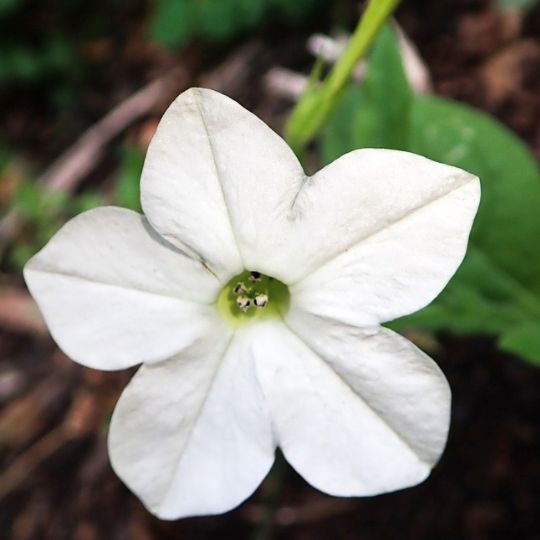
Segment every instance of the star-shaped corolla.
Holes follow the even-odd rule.
[[[59,346],[75,361],[93,368],[112,370],[143,364],[123,393],[114,412],[109,433],[110,458],[116,472],[154,514],[166,519],[228,511],[249,496],[269,471],[278,445],[291,465],[314,487],[337,496],[367,496],[411,486],[425,479],[446,445],[451,397],[446,378],[433,361],[410,342],[379,324],[421,309],[439,294],[462,260],[479,199],[479,181],[474,175],[406,152],[367,149],[350,152],[309,178],[286,143],[261,121],[232,100],[211,90],[191,89],[179,96],[166,112],[149,147],[141,182],[143,215],[113,206],[91,210],[68,222],[25,267],[25,278]]]

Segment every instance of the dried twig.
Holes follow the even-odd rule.
[[[184,69],[177,67],[151,83],[134,94],[115,108],[96,124],[87,130],[72,147],[71,147],[47,169],[37,182],[46,189],[72,192],[88,174],[98,162],[107,144],[136,120],[148,113],[159,102],[177,93],[179,89],[186,86],[188,76]],[[258,42],[250,42],[235,51],[216,68],[201,77],[200,84],[227,93],[236,93],[237,89],[247,82],[249,71],[246,67],[250,65],[262,48],[262,44]],[[14,237],[21,224],[21,219],[16,210],[11,210],[0,222],[0,258]]]
[[[25,481],[33,472],[37,466],[47,458],[52,455],[74,436],[72,432],[65,429],[64,425],[60,425],[46,434],[35,444],[18,458],[0,477],[0,501]]]
[[[236,50],[218,66],[209,72],[202,75],[198,81],[200,85],[209,88],[228,94],[236,94],[238,89],[248,83],[250,70],[248,69],[263,48],[262,43],[255,41],[250,41]]]
[[[143,88],[121,103],[96,124],[87,130],[74,145],[67,150],[61,157],[50,166],[39,180],[48,187],[61,191],[72,191],[77,185],[82,177],[86,176],[101,156],[104,148],[110,141],[135,121],[146,114],[159,102],[177,90],[181,86],[185,85],[186,77],[184,70],[177,67]]]
[[[23,291],[18,287],[0,287],[0,328],[7,329],[14,332],[22,334],[31,334],[46,335],[47,331],[46,326],[40,313],[35,303],[31,298],[29,294]]]
[[[0,501],[10,493],[14,491],[22,485],[26,479],[30,477],[36,468],[70,441],[95,433],[103,419],[100,413],[100,408],[96,406],[96,397],[88,392],[83,392],[77,395],[63,423],[51,430],[17,458],[15,462],[0,476]]]

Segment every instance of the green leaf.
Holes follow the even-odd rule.
[[[355,127],[359,121],[359,117],[363,114],[363,110],[368,108],[363,102],[363,94],[361,90],[358,86],[353,86],[342,96],[342,102],[335,112],[333,117],[320,134],[319,144],[320,156],[323,163],[328,164],[337,159],[342,155],[357,148],[363,147],[357,143],[355,135]]]
[[[481,180],[482,192],[480,207],[472,233],[472,243],[480,247],[496,267],[507,273],[538,296],[540,296],[540,253],[538,247],[540,236],[540,176],[537,163],[523,143],[511,132],[495,120],[474,109],[436,97],[418,97],[415,101],[412,120],[413,125],[410,150],[435,160],[460,167],[479,176]]]
[[[476,246],[470,245],[465,260],[447,287],[433,303],[419,312],[392,322],[389,326],[397,331],[416,326],[431,330],[444,330],[459,334],[484,333],[492,335],[501,335],[528,320],[540,320],[540,304],[537,298],[526,288],[520,284],[510,275],[497,268],[487,256]]]
[[[412,96],[402,64],[400,51],[392,26],[387,25],[382,29],[373,49],[364,82],[360,88],[366,104],[366,114],[358,114],[354,129],[355,144],[361,147],[406,149],[409,135],[409,112],[412,105]]]
[[[537,245],[540,234],[540,175],[535,159],[519,139],[495,120],[480,112],[465,106],[435,97],[417,97],[413,108],[410,150],[430,158],[459,167],[478,175],[481,179],[482,195],[479,211],[473,228],[469,250],[463,265],[440,298],[423,312],[410,317],[408,322],[433,317],[429,326],[464,332],[483,332],[499,335],[505,349],[520,354],[529,359],[533,356],[531,350],[535,342],[529,339],[521,345],[520,340],[525,335],[515,329],[540,325],[540,252]],[[536,354],[540,358],[540,347]]]
[[[503,335],[499,342],[500,348],[517,354],[533,363],[540,365],[540,322],[535,323],[526,323],[522,326],[517,327]]]
[[[330,126],[323,133],[322,155],[324,162],[329,163],[344,153],[357,148],[385,148],[406,149],[408,143],[410,126],[410,111],[413,99],[402,64],[400,51],[394,30],[390,25],[386,25],[381,31],[370,54],[368,66],[362,85],[352,87],[346,95]]]
[[[405,148],[434,160],[457,166],[478,175],[481,180],[482,196],[467,255],[462,265],[443,293],[429,306],[417,313],[389,324],[397,330],[412,326],[463,333],[486,333],[499,336],[501,347],[533,361],[540,361],[540,341],[534,337],[534,329],[540,328],[540,175],[537,162],[525,145],[509,130],[488,115],[466,106],[439,97],[413,96],[409,102],[402,98],[384,120],[380,110],[385,101],[390,102],[387,88],[392,88],[396,96],[406,96],[405,81],[384,70],[384,55],[376,56],[377,44],[370,61],[367,84],[371,73],[378,73],[379,77],[371,78],[371,98],[366,90],[355,88],[351,90],[321,140],[322,154],[328,160],[354,148],[373,146],[374,140],[387,148],[404,148],[395,133],[406,134]],[[386,123],[383,127],[374,124],[372,118],[378,117]]]

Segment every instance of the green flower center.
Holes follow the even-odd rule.
[[[288,310],[290,301],[290,294],[287,286],[278,280],[255,271],[245,271],[230,280],[220,293],[217,300],[218,311],[230,322],[235,326],[258,319],[271,317],[282,318]]]

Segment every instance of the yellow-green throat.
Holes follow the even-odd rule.
[[[255,271],[245,271],[230,280],[220,293],[217,300],[217,307],[223,317],[235,326],[262,318],[282,318],[288,310],[290,301],[290,294],[287,286],[279,280]]]

